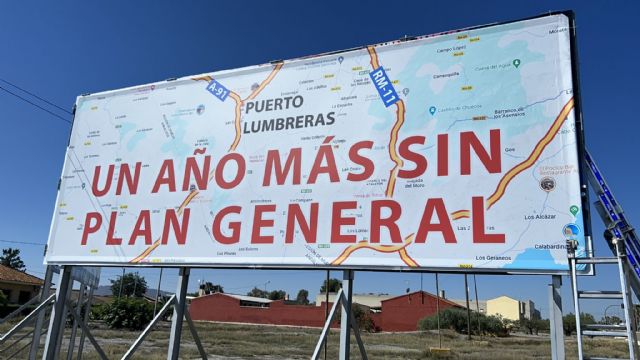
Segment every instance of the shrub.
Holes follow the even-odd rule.
[[[477,324],[479,320],[482,333],[497,336],[508,336],[508,324],[501,318],[494,316],[488,316],[475,312],[471,312],[471,329],[473,334],[478,334]],[[442,329],[448,329],[453,330],[459,333],[467,333],[467,311],[462,309],[455,309],[451,308],[440,312],[440,325]],[[419,320],[418,325],[418,329],[423,330],[430,330],[437,329],[438,319],[436,314]]]
[[[104,307],[99,314],[104,322],[112,328],[118,329],[123,328],[133,330],[141,330],[153,319],[153,305],[143,299],[133,298],[120,298],[122,299],[117,299],[110,303],[103,305]]]
[[[569,313],[563,317],[563,328],[565,335],[569,336],[576,331],[576,327],[575,314]],[[580,313],[580,321],[582,326],[595,323],[595,320],[592,314],[586,313]]]
[[[96,304],[91,307],[90,319],[93,320],[103,320],[104,316],[105,313],[110,304],[106,303],[101,303],[103,304]]]
[[[372,333],[380,331],[380,327],[376,325],[374,321],[371,317],[369,308],[358,304],[352,303],[351,307],[354,318],[357,323],[360,330]],[[337,308],[337,322],[340,323],[342,316],[342,307]]]
[[[375,332],[379,332],[380,330],[371,317],[370,317],[368,308],[359,306],[358,304],[352,304],[352,312],[360,330],[372,333]]]

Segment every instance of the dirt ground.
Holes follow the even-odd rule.
[[[470,342],[465,336],[446,331],[442,337],[442,347],[451,349],[444,353],[430,352],[430,348],[439,347],[439,336],[434,332],[392,333],[361,334],[369,359],[489,359],[493,360],[512,359],[550,359],[550,342],[548,336],[513,335],[506,338],[484,338],[474,337]],[[197,330],[209,359],[220,360],[271,359],[308,359],[312,353],[320,333],[320,329],[274,326],[196,322]],[[90,325],[92,334],[110,359],[120,359],[140,333],[138,332],[108,329],[104,324],[93,321]],[[133,359],[166,359],[167,346],[169,337],[169,323],[160,323],[148,336],[138,350]],[[628,358],[625,340],[593,339],[586,342],[585,355],[591,356]],[[200,359],[199,353],[187,326],[183,328],[180,356],[184,359]],[[14,344],[11,340],[0,346],[0,358],[5,359],[28,343],[26,339]],[[337,359],[339,336],[338,331],[331,331],[328,344],[327,359]],[[577,359],[575,338],[568,338],[566,342],[567,359]],[[90,342],[86,339],[82,359],[99,359]],[[352,335],[352,359],[360,359],[357,345]],[[70,330],[66,330],[62,355],[66,356]],[[23,360],[28,354],[28,346],[22,351],[18,352],[14,358]],[[0,331],[4,333],[9,326],[1,326]],[[32,330],[27,328],[22,334]]]

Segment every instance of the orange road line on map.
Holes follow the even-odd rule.
[[[397,108],[396,113],[396,121],[391,131],[389,145],[389,153],[390,157],[395,164],[393,168],[390,172],[389,179],[385,193],[386,197],[393,197],[398,170],[403,166],[403,160],[398,156],[396,148],[398,136],[398,133],[404,122],[406,109],[403,100],[398,100],[395,104]],[[378,56],[373,46],[368,46],[367,49],[370,56],[371,65],[374,70],[380,67]]]
[[[243,101],[235,92],[231,92],[229,96],[236,102],[235,111],[235,120],[234,118],[235,131],[236,133],[233,141],[228,151],[229,152],[235,151],[235,150],[238,145],[240,141],[241,135],[241,109]]]
[[[538,159],[546,147],[554,138],[562,125],[574,106],[573,96],[564,106],[552,125],[544,136],[536,145],[528,158],[511,169],[510,169],[500,181],[494,192],[487,200],[487,209],[491,208],[504,194],[507,187],[511,180],[521,172],[532,166]]]
[[[404,248],[400,249],[398,253],[399,253],[400,257],[403,261],[406,264],[411,267],[417,267],[419,266],[415,260],[409,255],[406,249],[407,248]]]
[[[399,131],[402,126],[404,122],[405,114],[405,106],[403,100],[398,100],[395,105],[397,106],[396,116],[397,120],[392,129],[389,144],[389,153],[391,158],[395,163],[394,167],[391,171],[389,181],[387,185],[386,194],[387,197],[392,197],[394,193],[395,185],[398,171],[403,165],[402,159],[398,156],[396,148],[398,136]]]
[[[252,100],[273,80],[273,79],[281,68],[282,68],[284,64],[285,63],[281,62],[277,64],[276,64],[272,71],[269,75],[259,86],[256,90],[253,91],[251,95],[243,101]]]
[[[451,212],[451,216],[452,220],[457,220],[463,218],[469,218],[471,214],[472,213],[468,210],[459,210],[452,213]]]
[[[228,151],[229,152],[235,151],[236,148],[240,141],[241,133],[241,127],[240,123],[241,113],[241,107],[244,101],[253,99],[271,82],[279,70],[283,67],[284,63],[278,63],[274,68],[266,79],[244,100],[241,99],[239,95],[232,91],[231,90],[229,95],[236,102],[235,111],[235,126],[236,134],[233,142]],[[151,254],[160,244],[160,237],[155,242],[138,256],[129,262],[135,263],[139,262]],[[185,208],[198,193],[198,191],[192,191],[185,199],[178,209],[178,215],[181,216]],[[191,78],[195,81],[204,81],[211,82],[212,76],[206,76]],[[213,178],[215,171],[211,171],[209,175],[209,180],[210,182]],[[195,154],[199,153],[197,148]]]
[[[340,265],[354,252],[361,249],[369,249],[380,252],[385,253],[390,253],[397,252],[405,248],[412,243],[415,234],[411,234],[406,237],[404,243],[400,245],[371,245],[368,241],[364,240],[357,243],[358,244],[351,245],[344,249],[338,258],[331,262],[332,265]]]
[[[371,61],[371,65],[374,70],[378,68],[380,65],[378,59],[377,53],[375,50],[374,46],[368,46],[367,49],[370,56]]]
[[[235,123],[236,135],[232,144],[229,149],[229,152],[235,151],[240,141],[241,135],[241,107],[245,101],[254,99],[275,77],[278,72],[283,67],[284,63],[282,62],[275,65],[271,72],[268,76],[246,99],[242,100],[238,95],[233,92],[229,95],[232,96],[236,102],[235,119]]]
[[[193,79],[191,80],[198,81],[205,81],[210,82],[212,79],[212,77],[207,75],[204,76],[191,78]]]
[[[520,173],[533,165],[538,159],[546,147],[552,140],[555,136],[568,115],[573,108],[574,104],[574,100],[572,97],[564,106],[545,135],[541,138],[528,158],[508,171],[498,184],[495,191],[487,200],[487,210],[498,201],[503,196],[510,181]],[[451,212],[452,220],[457,220],[463,218],[469,218],[471,214],[469,210],[459,210],[452,213]]]
[[[137,257],[130,261],[132,263],[137,263],[141,261],[149,255],[160,245],[161,239],[162,238],[158,238],[154,243],[145,250]],[[184,209],[199,192],[195,190],[189,193],[189,194],[181,204],[178,209],[177,214],[180,217],[183,213]]]
[[[398,155],[396,150],[399,131],[403,124],[405,119],[406,108],[403,100],[399,100],[395,103],[396,107],[396,121],[390,133],[389,146],[389,155],[395,166],[389,171],[389,178],[385,192],[386,197],[393,197],[399,169],[403,166],[403,161]],[[340,264],[344,261],[355,251],[362,248],[367,248],[382,252],[398,252],[404,263],[411,267],[417,267],[419,266],[415,260],[411,258],[406,249],[413,239],[413,233],[407,239],[404,245],[399,246],[387,245],[377,245],[379,246],[370,245],[365,241],[358,243],[357,245],[348,247],[332,264],[336,263]],[[367,50],[370,56],[370,61],[372,69],[374,70],[380,67],[378,55],[373,46],[368,46]]]

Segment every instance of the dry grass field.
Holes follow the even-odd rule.
[[[505,338],[475,338],[470,342],[463,336],[449,332],[443,334],[443,346],[452,349],[448,355],[437,354],[429,352],[429,347],[438,347],[438,337],[436,333],[392,333],[362,334],[369,359],[489,359],[493,360],[512,359],[550,359],[550,345],[548,337],[513,336]],[[320,332],[320,329],[273,326],[246,325],[197,322],[196,327],[210,359],[220,360],[261,359],[309,359]],[[120,359],[139,333],[135,332],[108,329],[105,325],[97,322],[91,322],[91,331],[105,351],[110,359]],[[169,323],[161,323],[147,338],[136,354],[135,359],[166,359],[167,344],[169,336]],[[626,344],[623,340],[588,339],[584,352],[589,356],[627,357]],[[196,359],[201,358],[185,322],[181,347],[181,359]],[[337,359],[339,339],[337,331],[332,331],[328,345],[328,359]],[[4,359],[20,348],[20,344],[10,346],[11,340],[0,348],[0,358]],[[575,338],[566,341],[567,359],[577,359]],[[91,344],[86,341],[83,359],[99,359]],[[360,359],[355,340],[352,336],[352,358]],[[27,358],[27,349],[15,355],[16,360]],[[66,330],[63,349],[67,349],[70,330]],[[4,333],[9,327],[5,325],[0,328],[0,332]]]

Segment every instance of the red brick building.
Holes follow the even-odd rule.
[[[217,293],[192,299],[189,311],[194,320],[264,324],[323,327],[325,318],[325,309],[324,302],[321,306],[307,305],[298,305],[282,300],[271,300],[239,295]],[[369,315],[377,327],[382,331],[417,331],[417,323],[420,318],[436,314],[436,295],[419,291],[380,301],[382,309],[378,312],[370,312]],[[460,307],[459,305],[440,297],[440,310],[453,307]],[[334,327],[339,326],[335,322]]]
[[[383,331],[413,331],[417,330],[417,324],[419,320],[425,317],[435,315],[437,307],[437,297],[431,293],[419,291],[402,295],[382,301],[381,312],[373,315],[372,317],[376,325]],[[461,308],[459,305],[441,297],[439,306],[441,311],[445,309],[454,307]]]

